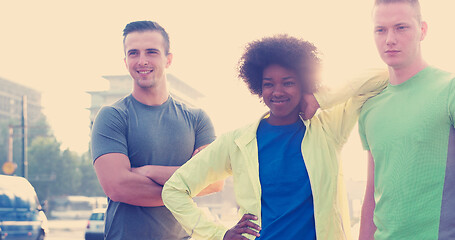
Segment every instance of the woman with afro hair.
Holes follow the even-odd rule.
[[[325,239],[329,240],[350,239],[350,226],[346,194],[339,156],[341,150],[357,120],[360,108],[368,98],[377,94],[386,86],[388,78],[386,71],[375,71],[352,81],[344,88],[332,94],[325,88],[318,88],[318,74],[320,61],[316,47],[307,41],[286,35],[278,35],[261,39],[248,44],[239,62],[239,77],[245,82],[252,94],[257,95],[269,109],[257,122],[225,134],[221,136],[180,168],[174,174],[166,183],[163,189],[163,202],[193,239],[280,239]],[[224,225],[209,220],[191,199],[211,183],[224,179],[233,175],[235,196],[241,218],[235,226],[229,229]]]

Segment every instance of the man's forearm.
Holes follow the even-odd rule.
[[[133,168],[132,171],[147,177],[160,186],[164,186],[165,183],[179,167],[175,166],[163,166],[151,165],[147,165],[137,168]],[[204,196],[213,193],[219,192],[223,189],[224,185],[224,180],[222,180],[211,184],[208,186],[199,193],[198,196]]]
[[[149,165],[148,165],[136,168],[132,168],[132,172],[137,173],[150,179],[156,183],[162,186],[165,184],[165,183],[179,167],[180,166],[167,166]]]
[[[131,173],[130,177],[117,182],[115,186],[108,192],[105,194],[114,201],[126,203],[132,205],[147,207],[163,206],[162,197],[161,199],[162,186],[147,178],[134,173]]]
[[[119,153],[111,153],[100,156],[95,162],[94,167],[99,181],[105,193],[110,199],[114,201],[127,203],[132,205],[149,207],[154,206],[161,206],[163,205],[161,197],[162,186],[158,184],[146,177],[131,171],[130,162],[127,156]]]
[[[170,166],[150,165],[146,165],[141,167],[131,169],[133,173],[134,172],[140,174],[147,177],[163,187],[166,182],[174,173],[180,166]],[[208,144],[202,146],[198,148],[193,152],[192,156],[196,155],[198,153],[208,146]],[[214,187],[215,190],[218,187]]]

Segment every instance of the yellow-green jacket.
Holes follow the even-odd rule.
[[[325,240],[351,239],[347,199],[339,155],[342,147],[356,123],[361,106],[368,98],[377,94],[385,87],[388,81],[387,71],[374,70],[352,81],[334,94],[323,88],[315,95],[322,109],[311,119],[303,121],[307,129],[301,145],[302,154],[306,165],[310,180],[314,204],[314,215],[317,239]],[[235,196],[239,209],[239,216],[248,213],[258,216],[257,224],[261,225],[261,188],[259,176],[258,155],[256,133],[259,121],[253,124],[222,135],[216,140],[176,171],[164,186],[162,196],[164,204],[173,214],[187,232],[195,239],[223,239],[227,227],[209,220],[191,199],[210,184],[233,175]],[[243,235],[251,239],[255,238],[250,235]]]

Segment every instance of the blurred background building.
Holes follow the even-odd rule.
[[[21,163],[24,163],[26,148],[24,145],[29,138],[39,134],[43,135],[47,129],[43,125],[37,126],[44,121],[44,116],[42,112],[41,99],[41,93],[31,88],[0,77],[0,165],[2,169],[1,173],[13,174],[16,170],[16,174],[21,173],[24,175],[28,174],[21,170],[25,169]],[[28,131],[31,127],[33,131]]]
[[[31,123],[35,122],[42,118],[41,93],[33,89],[8,80],[0,77],[0,121],[20,121],[22,114],[22,97],[27,95],[27,110],[28,122]]]

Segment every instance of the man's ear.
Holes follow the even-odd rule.
[[[427,23],[424,21],[422,21],[421,24],[421,34],[420,41],[424,40],[424,37],[425,39],[427,33],[428,27]]]
[[[166,68],[167,68],[171,65],[173,57],[173,54],[172,53],[168,53],[166,57],[167,59]]]

